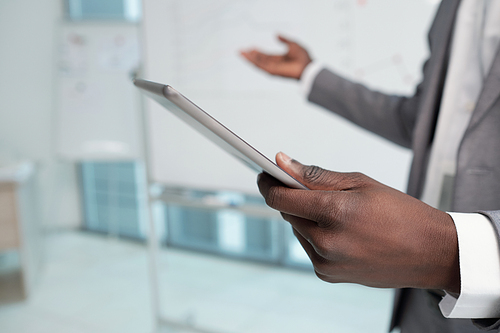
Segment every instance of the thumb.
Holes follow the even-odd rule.
[[[334,172],[312,165],[304,165],[288,156],[282,152],[279,152],[276,156],[276,161],[278,166],[307,187],[312,190],[332,190],[337,191],[350,189],[359,184],[359,175],[355,174]]]
[[[278,40],[284,43],[290,45],[288,44],[294,43],[289,39],[287,38],[282,35],[278,35],[277,38],[278,36]]]

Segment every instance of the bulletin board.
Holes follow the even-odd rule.
[[[139,38],[139,28],[137,24],[117,22],[75,22],[63,21],[58,36],[59,40],[55,67],[57,72],[56,112],[56,147],[58,156],[70,160],[97,160],[136,159],[142,157],[140,101],[139,95],[132,83],[132,77],[139,67],[141,52]]]

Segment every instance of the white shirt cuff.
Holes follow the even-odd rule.
[[[500,318],[500,257],[497,233],[491,221],[486,216],[479,214],[449,213],[455,223],[458,239],[461,285],[461,292],[458,299],[448,293],[439,304],[442,314],[448,318]]]
[[[324,67],[321,63],[315,62],[310,62],[305,68],[302,73],[300,80],[300,88],[303,95],[306,99],[309,95],[312,88],[312,86],[316,77],[319,73]]]

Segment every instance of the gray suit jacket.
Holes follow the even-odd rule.
[[[407,193],[417,198],[421,196],[443,90],[448,64],[451,40],[459,0],[443,0],[439,8],[429,33],[430,57],[423,67],[423,80],[418,86],[414,95],[410,97],[383,94],[344,79],[325,69],[320,72],[316,78],[308,99],[350,120],[360,126],[404,147],[411,148],[414,152]],[[459,148],[452,207],[454,212],[481,212],[492,219],[500,235],[500,54],[498,51],[490,72],[486,79],[474,112]],[[447,320],[442,317],[431,294],[416,290],[404,290],[397,293],[393,325],[401,324],[403,332],[474,332],[480,330],[469,320]],[[419,312],[420,320],[429,324],[423,324],[416,330],[404,326],[406,319],[413,314],[407,312]],[[499,330],[500,320],[479,320],[475,324],[491,330]],[[423,297],[432,298],[424,302],[418,300]],[[430,308],[420,313],[421,308],[427,306]]]

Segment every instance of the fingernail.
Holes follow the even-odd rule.
[[[282,152],[280,152],[281,155],[283,160],[286,164],[290,164],[292,159],[289,156]]]

